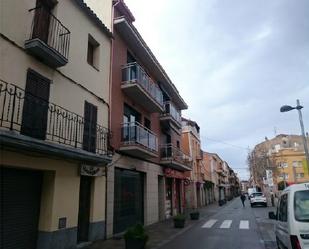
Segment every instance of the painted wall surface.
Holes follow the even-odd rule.
[[[67,228],[77,227],[78,221],[79,197],[79,191],[80,179],[79,170],[80,164],[61,160],[51,159],[44,157],[35,157],[28,155],[7,151],[1,151],[1,164],[7,167],[41,170],[43,173],[43,182],[41,198],[41,204],[39,224],[39,231],[54,231],[58,230],[58,223],[60,217],[67,217]],[[105,183],[106,179],[103,175],[102,177],[95,177],[92,192],[90,216],[90,222],[96,222],[105,220]]]
[[[35,58],[25,53],[24,46],[25,40],[29,39],[34,11],[27,11],[35,6],[35,0],[26,0],[22,2],[15,0],[9,1],[1,1],[1,33],[16,44],[0,39],[1,45],[1,56],[2,60],[0,76],[2,80],[15,84],[25,89],[27,69],[31,68],[46,77],[52,81],[50,92],[50,102],[55,103],[65,108],[82,116],[84,115],[84,101],[86,100],[98,106],[98,123],[108,128],[108,108],[99,98],[109,101],[109,85],[110,55],[111,43],[109,38],[99,30],[73,1],[59,1],[53,11],[55,16],[69,29],[71,33],[70,42],[69,61],[65,66],[58,69],[52,69],[40,62]],[[86,58],[87,54],[88,34],[90,34],[99,42],[100,65],[98,70],[89,65]],[[16,23],[16,15],[20,19]]]
[[[107,27],[110,31],[112,28],[112,0],[84,0],[86,3],[96,14]]]
[[[304,152],[298,151],[293,150],[295,149],[284,149],[275,154],[275,164],[277,167],[276,171],[274,175],[278,175],[276,179],[274,179],[277,183],[284,180],[283,179],[283,178],[279,176],[284,173],[284,174],[288,174],[288,178],[285,180],[289,183],[295,183],[308,182],[309,180],[309,174],[308,169],[304,167],[305,157],[305,156]],[[287,163],[287,167],[279,167],[279,163],[284,163],[282,162]],[[297,176],[295,175],[300,173],[304,173],[304,177],[300,178],[295,177]],[[294,162],[298,162],[298,166],[296,167],[293,166]]]
[[[18,153],[6,151],[1,151],[2,156],[1,160],[1,164],[9,167],[26,168],[40,170],[44,171],[41,204],[39,228],[40,231],[54,231],[58,229],[58,219],[61,217],[67,217],[67,226],[68,228],[77,226],[78,212],[79,186],[80,178],[78,174],[78,165],[74,163],[46,158],[44,157],[34,157]]]

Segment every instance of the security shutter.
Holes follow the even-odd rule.
[[[14,168],[7,168],[0,166],[0,174],[1,178],[0,193],[1,200],[0,209],[0,249],[35,249],[37,242],[37,236],[39,216],[41,191],[42,177],[41,173],[37,171],[13,169]]]

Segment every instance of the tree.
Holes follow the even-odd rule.
[[[247,161],[249,168],[250,173],[256,185],[262,186],[263,184],[263,179],[266,178],[266,170],[272,170],[273,176],[275,180],[278,173],[278,170],[276,164],[276,159],[274,155],[268,152],[268,150],[263,146],[260,145],[255,147],[252,151],[248,153],[247,160]]]

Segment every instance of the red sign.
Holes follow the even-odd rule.
[[[166,168],[165,170],[164,168],[164,173],[166,177],[175,178],[181,179],[185,179],[184,173],[179,171],[168,168]]]

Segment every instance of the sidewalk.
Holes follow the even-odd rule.
[[[157,249],[176,237],[188,230],[195,224],[196,224],[202,219],[204,219],[215,214],[227,206],[236,199],[238,200],[237,197],[220,207],[216,202],[205,207],[199,208],[200,214],[200,220],[192,221],[189,217],[187,218],[185,228],[181,229],[174,228],[172,219],[167,220],[150,225],[145,227],[146,230],[149,235],[149,240],[146,247],[148,249]],[[125,244],[124,239],[112,238],[112,239],[97,241],[91,245],[84,248],[85,249],[125,249]]]

